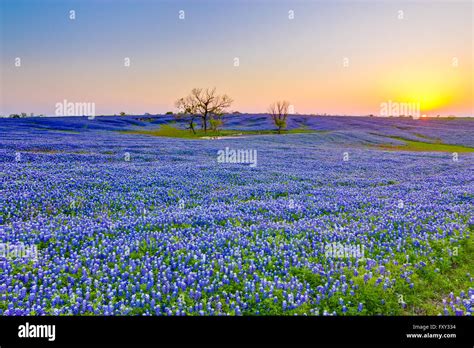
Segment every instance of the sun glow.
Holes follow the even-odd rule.
[[[448,66],[443,69],[433,67],[427,68],[411,67],[410,71],[406,70],[390,74],[383,82],[383,86],[384,94],[390,97],[388,98],[400,102],[419,103],[421,112],[428,114],[447,106],[460,97],[461,93],[461,76],[452,72]]]

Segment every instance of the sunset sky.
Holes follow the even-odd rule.
[[[55,113],[55,104],[65,99],[72,102],[95,102],[96,114],[133,113],[162,113],[174,109],[174,101],[196,87],[216,87],[218,91],[229,94],[235,101],[231,109],[243,112],[265,112],[271,102],[281,99],[290,101],[296,112],[358,115],[379,114],[381,102],[420,102],[422,114],[443,115],[473,116],[473,5],[471,1],[262,1],[255,0],[221,1],[83,0],[79,1],[41,0],[1,0],[0,86],[1,90],[0,115],[22,112],[51,115]],[[70,9],[75,11],[76,19],[70,20]],[[123,66],[126,57],[130,58],[130,67]],[[180,10],[184,10],[185,19],[179,19]],[[21,59],[21,66],[15,66],[17,56]],[[289,19],[290,11],[294,11],[294,19]],[[236,57],[240,66],[234,66]]]

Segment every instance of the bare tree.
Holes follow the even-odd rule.
[[[194,99],[191,95],[187,96],[188,97],[178,99],[175,103],[176,108],[180,111],[174,115],[176,119],[182,119],[186,118],[189,125],[189,130],[190,128],[195,135],[196,133],[195,128],[195,124],[194,122],[197,117],[199,117],[197,108],[197,104]]]
[[[272,117],[274,123],[278,128],[278,133],[281,134],[281,130],[285,128],[286,128],[287,124],[286,125],[286,120],[288,116],[289,102],[285,101],[278,101],[276,102],[271,104],[269,108],[269,112]]]
[[[208,128],[208,122],[214,130],[215,129],[222,124],[222,117],[224,114],[226,109],[231,106],[233,101],[227,94],[220,95],[216,94],[216,88],[208,89],[194,88],[188,96],[180,99],[176,102],[176,106],[182,111],[190,115],[195,115],[201,118],[202,124],[202,128],[206,133]],[[192,128],[194,132],[194,128]]]

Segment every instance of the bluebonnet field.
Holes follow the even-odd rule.
[[[467,120],[426,120],[298,116],[289,122],[290,128],[305,127],[321,131],[310,134],[267,135],[215,140],[193,140],[118,133],[122,130],[149,129],[170,121],[166,116],[150,120],[145,117],[54,118],[0,119],[0,242],[38,247],[38,258],[2,258],[0,314],[7,315],[389,315],[412,314],[471,315],[474,303],[473,268],[473,153],[459,153],[457,162],[449,152],[385,151],[379,144],[404,144],[399,138],[474,146],[474,122]],[[217,152],[225,148],[258,150],[258,165],[217,163]],[[225,128],[246,130],[271,129],[271,121],[264,115],[229,116]],[[336,255],[329,253],[331,245],[358,249],[363,255]]]

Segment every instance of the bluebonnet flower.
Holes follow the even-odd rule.
[[[328,139],[314,134],[302,134],[297,137],[261,137],[225,140],[230,146],[265,148],[265,160],[250,172],[246,165],[216,166],[211,159],[222,143],[205,141],[191,152],[188,141],[123,134],[121,138],[109,130],[131,127],[125,119],[106,118],[87,123],[80,119],[58,119],[38,120],[60,129],[81,129],[81,135],[36,131],[34,136],[23,136],[30,120],[16,121],[7,127],[0,124],[0,161],[1,183],[0,235],[3,242],[19,242],[41,246],[40,260],[18,260],[2,265],[0,288],[3,315],[79,314],[114,315],[131,313],[148,315],[229,314],[237,313],[268,314],[268,310],[320,313],[324,307],[332,309],[325,315],[346,313],[364,289],[359,278],[368,284],[373,275],[386,291],[401,280],[395,276],[409,253],[412,264],[402,269],[402,277],[412,289],[416,283],[411,272],[439,266],[443,261],[429,245],[433,242],[457,244],[468,237],[472,216],[472,205],[465,195],[473,187],[466,180],[474,163],[469,153],[454,166],[446,166],[445,154],[380,152],[381,161],[373,161],[373,150],[354,148],[356,159],[342,168],[338,160],[342,148],[352,144],[353,138],[345,133],[330,133],[338,143],[327,143]],[[373,144],[387,140],[373,134],[415,137],[412,133],[393,127],[393,120],[381,120],[364,125],[357,134],[361,141]],[[438,310],[446,309],[448,315],[471,314],[474,292],[464,289],[448,296]],[[448,131],[441,124],[429,130],[445,142],[473,144],[466,130],[452,123]],[[343,247],[364,246],[364,260],[330,257],[324,248],[332,243],[341,243]],[[336,129],[340,120],[308,118],[309,127],[329,130]],[[358,313],[372,314],[371,302],[358,305]],[[419,180],[419,172],[436,173],[438,168],[443,174],[430,175],[430,180]],[[14,161],[14,151],[22,151],[23,163]],[[409,203],[401,210],[394,203],[400,198]],[[125,163],[122,154],[131,151],[133,160]],[[294,209],[288,209],[288,196],[296,202]],[[413,125],[421,135],[426,126]],[[278,301],[281,296],[282,306],[267,306]],[[367,274],[359,275],[359,267],[365,267]]]

